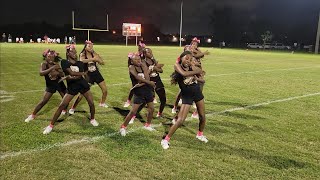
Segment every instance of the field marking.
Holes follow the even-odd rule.
[[[112,133],[106,133],[108,134],[92,137],[85,137],[81,139],[77,140],[72,140],[62,143],[57,143],[36,148],[27,150],[23,150],[14,152],[1,152],[0,154],[0,158],[1,160],[5,159],[9,157],[15,157],[20,155],[27,154],[35,153],[48,150],[57,147],[65,147],[76,144],[85,143],[91,143],[108,137],[112,137],[120,134],[117,131]],[[289,97],[284,99],[272,100],[256,104],[250,105],[243,107],[241,107],[233,108],[218,112],[208,113],[206,115],[207,117],[211,117],[215,115],[218,115],[223,114],[227,112],[230,112],[244,110],[257,107],[268,105],[275,103],[277,103],[289,101],[302,98],[320,95],[320,91],[316,93],[306,94],[305,95]],[[138,127],[140,128],[133,128],[128,131],[128,133],[131,133],[144,128],[142,127]],[[161,126],[161,124],[151,126],[156,128]],[[188,120],[192,119],[190,117],[186,119]]]
[[[319,68],[320,66],[314,66],[310,67],[306,67],[294,68],[276,69],[265,70],[255,71],[242,72],[236,73],[232,73],[220,74],[216,74],[206,75],[209,76],[214,77],[225,76],[232,75],[247,74],[253,74],[266,72],[281,71],[288,71],[295,70],[306,69],[315,68]]]
[[[0,90],[0,103],[8,102],[14,100],[15,97],[6,91],[2,90]]]

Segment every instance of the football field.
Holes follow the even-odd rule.
[[[95,50],[105,60],[105,65],[99,68],[107,84],[108,92],[107,102],[108,108],[98,107],[101,91],[97,84],[91,87],[96,107],[96,120],[101,124],[94,128],[89,122],[89,107],[83,99],[74,114],[61,116],[50,135],[42,135],[43,129],[47,126],[61,99],[57,92],[38,114],[35,120],[25,124],[24,120],[32,112],[35,106],[42,98],[45,88],[44,77],[38,75],[43,51],[48,48],[56,50],[65,59],[65,45],[41,44],[1,44],[0,50],[0,105],[1,109],[0,122],[0,179],[208,179],[320,179],[320,55],[283,52],[234,50],[211,48],[201,48],[202,52],[207,50],[211,53],[202,60],[203,67],[206,72],[204,92],[207,122],[204,134],[209,139],[208,143],[199,142],[195,137],[198,127],[198,120],[189,118],[172,136],[169,150],[163,150],[160,144],[162,137],[169,129],[171,120],[174,116],[171,112],[172,105],[179,88],[170,84],[170,76],[173,71],[173,64],[184,48],[161,46],[149,46],[153,51],[156,60],[165,65],[161,77],[167,93],[167,105],[164,111],[164,117],[160,119],[155,117],[160,104],[155,104],[155,111],[152,123],[157,131],[150,132],[142,128],[146,118],[146,108],[140,112],[141,117],[128,127],[129,133],[124,137],[120,136],[119,129],[130,108],[123,107],[131,87],[127,65],[127,53],[138,51],[136,46],[93,45]],[[84,45],[76,45],[79,54]]]

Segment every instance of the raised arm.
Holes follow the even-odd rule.
[[[201,69],[194,66],[191,68],[194,70],[190,71],[184,71],[180,65],[176,63],[174,66],[174,70],[178,72],[180,74],[185,77],[189,76],[198,75],[196,74],[201,74],[202,72],[202,70]]]
[[[47,69],[46,68],[46,63],[41,63],[39,72],[40,76],[44,76],[50,73],[52,70],[60,68],[60,66],[59,65],[55,65]]]

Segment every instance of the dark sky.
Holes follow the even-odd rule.
[[[110,29],[121,27],[123,22],[146,23],[151,23],[155,24],[165,33],[172,33],[179,32],[180,10],[180,0],[88,0],[84,1],[76,0],[55,0],[51,1],[39,0],[6,0],[1,3],[1,18],[0,25],[13,24],[21,24],[27,22],[38,22],[45,21],[48,23],[58,25],[71,24],[71,11],[75,9],[76,25],[83,24],[100,26],[101,28],[105,27],[106,21],[105,15],[108,11],[109,19]],[[317,21],[320,9],[320,0],[184,0],[184,9],[183,34],[211,34],[212,26],[210,23],[210,17],[213,8],[231,7],[233,12],[233,16],[238,17],[239,21],[245,22],[251,20],[262,19],[270,21],[276,26],[284,29],[288,28],[296,27],[300,25],[306,28],[317,28]],[[270,27],[271,30],[275,27]]]

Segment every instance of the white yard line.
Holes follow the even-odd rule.
[[[209,76],[217,77],[220,76],[236,75],[243,74],[253,74],[266,72],[281,71],[288,71],[295,70],[306,69],[315,68],[319,68],[320,66],[314,66],[310,67],[305,67],[293,68],[277,69],[264,70],[258,71],[250,71],[246,72],[232,73],[220,74],[216,74],[206,75]]]
[[[48,150],[57,147],[64,147],[76,144],[85,143],[90,143],[95,142],[108,137],[112,137],[120,134],[118,133],[120,132],[114,132],[112,133],[106,133],[108,134],[92,137],[87,137],[77,140],[72,140],[62,143],[57,143],[40,147],[32,149],[23,150],[15,152],[1,152],[0,155],[0,159],[2,160],[10,157],[14,157],[19,156],[24,154],[28,154],[35,153]],[[295,96],[282,99],[268,101],[256,104],[250,105],[244,107],[240,107],[228,109],[220,112],[207,113],[206,116],[210,117],[216,115],[223,114],[227,112],[231,112],[235,111],[244,110],[256,107],[264,106],[276,103],[284,102],[302,98],[320,95],[320,92],[316,92],[318,93],[313,93],[299,96]],[[131,132],[137,131],[143,128],[144,127],[141,127],[137,128],[133,128],[128,131]],[[159,127],[162,125],[160,124],[156,125],[152,126],[154,127]]]

